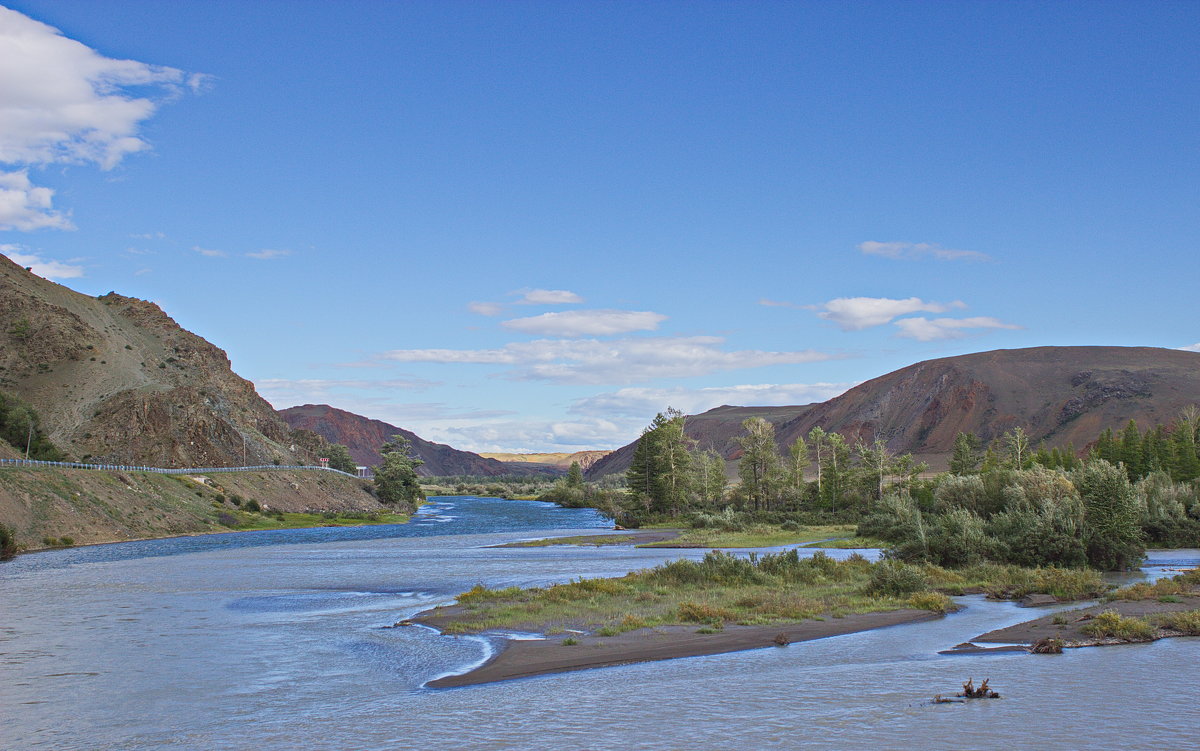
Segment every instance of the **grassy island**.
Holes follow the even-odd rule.
[[[491,589],[479,585],[459,596],[457,603],[422,613],[416,620],[451,635],[520,629],[548,635],[542,641],[510,641],[497,657],[467,674],[442,678],[428,684],[434,687],[449,687],[615,664],[752,649],[935,618],[955,608],[948,594],[982,591],[999,598],[1019,598],[1037,591],[1064,600],[1098,596],[1108,589],[1097,572],[1086,570],[1034,569],[988,564],[953,571],[930,565],[915,566],[892,560],[873,563],[856,554],[840,562],[819,551],[807,558],[795,551],[743,557],[712,550],[699,561],[679,560],[617,578],[579,580],[547,587]]]

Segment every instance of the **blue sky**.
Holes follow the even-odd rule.
[[[693,412],[724,404],[792,404],[823,400],[857,383],[920,360],[998,348],[1095,344],[1200,348],[1196,302],[1200,152],[1200,4],[1192,2],[539,3],[28,0],[0,10],[0,247],[26,265],[88,295],[114,291],[156,301],[182,325],[216,343],[276,407],[326,402],[471,450],[570,450],[621,446],[668,404]]]

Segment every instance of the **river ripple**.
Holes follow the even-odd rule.
[[[1198,709],[1191,692],[1177,690],[1197,661],[1200,639],[1177,639],[1113,648],[1073,650],[1062,656],[939,657],[938,650],[1038,613],[967,597],[965,610],[938,621],[749,652],[616,667],[445,691],[421,688],[433,676],[462,670],[488,653],[483,639],[444,637],[424,628],[383,628],[480,582],[493,586],[545,584],[578,576],[610,576],[701,551],[606,548],[486,548],[553,529],[568,534],[605,526],[595,512],[496,499],[440,498],[407,526],[222,535],[93,547],[23,556],[0,570],[0,749],[210,749],[553,748],[557,749],[828,748],[1193,748]],[[971,677],[986,678],[1005,695],[1001,701],[935,706],[926,703],[934,693],[951,693]],[[1183,566],[1200,556],[1196,551],[1176,551],[1156,558]]]

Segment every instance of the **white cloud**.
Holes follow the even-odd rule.
[[[31,183],[25,170],[10,172],[0,172],[0,230],[10,230],[29,231],[45,228],[51,228],[69,230],[74,228],[70,220],[60,212],[52,209],[53,190],[45,187],[36,187]]]
[[[381,359],[401,362],[467,363],[511,366],[510,377],[519,380],[541,380],[564,383],[606,384],[611,383],[632,383],[657,378],[672,378],[705,375],[713,372],[829,360],[833,355],[812,350],[783,352],[758,351],[726,351],[719,347],[725,341],[719,336],[633,338],[601,342],[595,339],[563,340],[546,339],[508,344],[501,348],[485,350],[454,350],[446,349],[396,350],[381,354]]]
[[[937,260],[967,260],[980,261],[991,260],[991,256],[978,251],[943,248],[935,244],[925,243],[889,242],[866,241],[857,246],[861,252],[868,255],[874,255],[894,259],[914,260],[924,258],[933,258]]]
[[[215,258],[222,257],[227,257],[228,254],[224,251],[216,249],[209,249],[198,246],[194,246],[190,249],[195,252],[206,257],[211,257]]]
[[[571,412],[581,414],[638,416],[647,419],[670,406],[689,414],[695,414],[723,405],[752,406],[777,406],[802,405],[825,401],[842,393],[855,384],[847,383],[815,383],[811,384],[760,384],[697,388],[657,388],[629,387],[576,400],[570,408]]]
[[[57,261],[44,259],[37,254],[22,252],[22,247],[11,244],[2,244],[0,248],[0,252],[22,267],[29,267],[33,273],[44,278],[53,280],[60,279],[78,278],[84,276],[84,268],[81,266],[63,263]]]
[[[494,316],[498,315],[504,311],[505,307],[501,303],[474,301],[467,304],[467,308],[470,312],[486,316]]]
[[[838,298],[811,308],[818,310],[819,318],[831,321],[845,331],[860,330],[888,323],[898,316],[919,312],[943,313],[953,308],[965,308],[965,304],[959,301],[946,304],[934,302],[926,302],[916,297],[901,299],[856,297],[854,298]]]
[[[107,58],[78,42],[64,37],[58,30],[11,9],[0,7],[0,165],[33,166],[58,163],[99,165],[104,171],[115,167],[125,156],[150,148],[137,132],[144,121],[152,116],[162,101],[203,85],[205,79],[173,68]],[[69,220],[51,207],[52,189],[32,186],[25,171],[0,172],[0,228],[27,231],[43,228],[74,229]]]
[[[930,320],[924,317],[916,317],[896,321],[895,325],[901,329],[897,336],[915,339],[919,341],[928,341],[963,338],[968,335],[970,329],[1006,329],[1013,330],[1023,328],[1017,325],[1005,323],[993,317],[975,317],[960,319],[942,318]]]
[[[1177,348],[1184,351],[1196,352],[1200,352],[1200,342],[1192,345]]]
[[[270,260],[285,257],[292,254],[292,250],[270,249],[265,249],[247,253],[245,255],[250,258],[261,260]]]
[[[615,449],[635,439],[647,420],[640,417],[624,419],[584,418],[573,420],[540,420],[478,422],[449,425],[427,425],[415,430],[422,437],[451,445],[457,448],[478,452],[528,453],[535,452],[570,452],[593,449]]]
[[[151,232],[150,233],[130,234],[131,239],[152,240],[162,240],[167,238],[164,232]]]
[[[66,38],[56,29],[8,8],[0,8],[0,162],[14,164],[93,163],[110,170],[126,155],[147,149],[149,145],[137,134],[141,123],[153,114],[164,97],[177,96],[186,88],[198,89],[203,80],[179,70],[130,60],[110,59],[76,41]],[[135,87],[143,95],[155,89],[160,101],[126,92],[126,87]]]
[[[524,292],[522,297],[516,304],[533,304],[546,305],[569,304],[578,304],[584,302],[583,298],[574,292],[563,290],[532,289]]]
[[[667,316],[649,311],[582,310],[545,313],[537,316],[507,320],[500,325],[512,330],[549,336],[573,337],[588,336],[604,336],[655,329]]]

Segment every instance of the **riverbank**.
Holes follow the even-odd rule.
[[[693,626],[664,626],[640,629],[609,636],[581,634],[568,637],[538,640],[508,640],[500,651],[488,661],[464,674],[441,677],[427,683],[430,688],[449,688],[617,665],[724,653],[770,647],[939,618],[940,614],[924,610],[906,608],[890,611],[853,614],[837,618],[777,623],[766,626],[729,625],[719,630],[698,630]],[[418,616],[419,622],[436,627],[444,618]]]
[[[1053,641],[1065,648],[1147,642],[1163,638],[1200,635],[1200,571],[1193,571],[1153,583],[1139,583],[1116,591],[1099,604],[1071,611],[1064,611],[982,634],[971,642],[1033,645],[1039,642]]]
[[[290,528],[274,517],[246,515],[252,501],[265,511],[296,515],[313,515],[322,519],[297,520],[295,526],[316,526],[326,522],[324,514],[386,513],[390,511],[372,496],[363,481],[329,472],[282,471],[227,473],[209,476],[176,476],[141,472],[47,468],[27,469],[7,467],[0,472],[0,519],[13,530],[20,549],[28,551],[56,546],[45,541],[67,539],[75,544],[98,544],[252,529]]]

